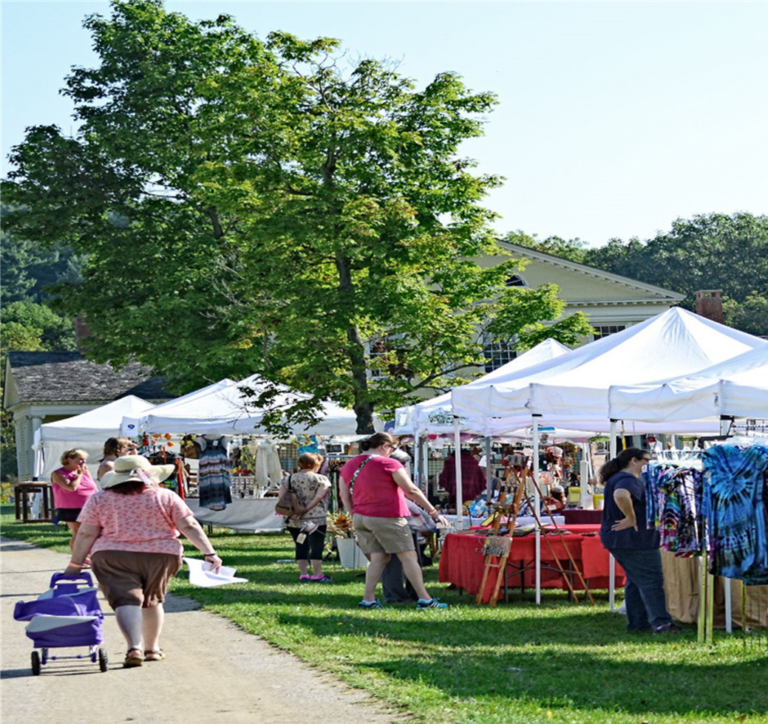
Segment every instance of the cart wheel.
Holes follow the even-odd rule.
[[[42,648],[42,665],[43,665],[47,664],[49,656],[49,649],[47,648]]]
[[[108,669],[108,656],[106,650],[101,647],[98,652],[99,667],[101,672],[106,672]]]
[[[36,676],[40,675],[41,671],[41,659],[39,654],[36,650],[31,653],[31,659],[32,673]]]
[[[90,655],[90,659],[94,664],[97,660],[97,650],[95,647]]]

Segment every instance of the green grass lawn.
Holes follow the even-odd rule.
[[[363,580],[359,571],[348,571],[331,562],[325,571],[334,578],[331,584],[299,584],[295,564],[288,562],[294,550],[289,536],[240,535],[217,529],[212,539],[223,560],[251,583],[212,589],[190,588],[183,571],[172,583],[172,592],[198,600],[204,607],[353,686],[364,689],[394,709],[409,714],[415,722],[534,724],[541,722],[581,724],[768,722],[768,638],[764,633],[750,638],[717,633],[714,647],[697,645],[695,633],[668,637],[626,634],[623,617],[608,611],[606,592],[596,596],[597,606],[569,604],[564,592],[545,591],[542,606],[519,594],[492,609],[437,584],[437,567],[425,570],[429,590],[451,604],[448,611],[417,611],[410,607],[390,606],[382,611],[360,611],[355,606],[362,596]],[[4,507],[2,535],[65,552],[67,535],[62,526],[14,524],[11,509]]]

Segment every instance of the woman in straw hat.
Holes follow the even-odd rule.
[[[129,455],[115,459],[113,471],[106,473],[102,481],[102,490],[89,498],[78,519],[80,525],[71,560],[64,573],[69,576],[77,576],[90,552],[93,571],[110,606],[115,611],[118,624],[128,647],[123,667],[138,667],[145,661],[158,661],[165,657],[159,643],[164,617],[163,603],[169,581],[181,567],[183,549],[179,538],[179,530],[202,553],[214,572],[220,569],[222,562],[186,503],[173,492],[157,485],[174,471],[174,465],[153,465],[142,455]]]

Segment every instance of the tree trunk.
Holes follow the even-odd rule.
[[[348,355],[350,362],[350,369],[354,385],[354,402],[353,406],[357,419],[357,434],[363,434],[374,433],[373,420],[373,405],[368,398],[368,380],[364,341],[357,326],[350,321],[347,331],[348,347]],[[351,278],[350,261],[347,257],[336,257],[336,265],[339,276],[339,289],[344,296],[351,298],[354,294],[354,289]]]

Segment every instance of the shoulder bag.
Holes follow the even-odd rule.
[[[297,493],[291,489],[291,483],[292,475],[289,475],[286,488],[280,495],[277,501],[275,508],[276,514],[287,517],[291,517],[297,514],[302,507]]]

